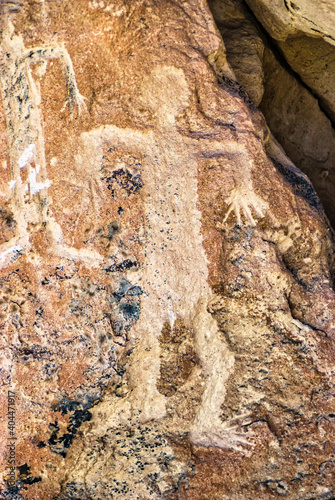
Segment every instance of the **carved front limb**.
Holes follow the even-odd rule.
[[[267,203],[259,196],[254,192],[251,175],[253,168],[253,161],[244,146],[238,143],[221,143],[216,141],[202,146],[203,152],[203,156],[211,158],[216,156],[231,159],[231,172],[236,186],[226,201],[228,205],[228,210],[223,220],[223,224],[227,220],[232,211],[235,215],[239,226],[241,226],[241,215],[243,215],[252,226],[256,225],[252,211],[256,216],[263,218],[267,209],[269,208]]]
[[[267,209],[269,208],[267,203],[259,196],[254,191],[252,180],[253,161],[246,151],[243,147],[237,151],[232,151],[233,160],[235,164],[232,169],[235,183],[235,188],[229,197],[226,201],[228,205],[228,210],[223,220],[223,224],[227,220],[231,212],[234,212],[239,226],[241,226],[241,215],[243,214],[252,227],[257,226],[252,213],[253,212],[257,217],[263,218]]]
[[[228,209],[224,218],[222,222],[226,222],[231,212],[234,212],[239,226],[242,226],[241,217],[242,213],[245,217],[253,227],[257,225],[254,219],[252,213],[252,209],[256,215],[261,218],[265,217],[265,212],[268,208],[268,204],[257,195],[252,190],[245,186],[240,186],[235,188],[229,197],[226,201],[228,205]]]
[[[67,98],[61,111],[64,111],[68,106],[71,118],[74,116],[74,110],[76,110],[78,117],[82,111],[86,109],[85,100],[86,98],[81,95],[78,89],[73,66],[71,59],[64,45],[56,45],[54,46],[41,46],[30,49],[25,53],[23,58],[27,64],[31,64],[40,63],[52,59],[59,59],[62,64],[66,82]]]

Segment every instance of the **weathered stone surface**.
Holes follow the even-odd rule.
[[[210,0],[209,5],[226,46],[228,60],[232,67],[238,81],[247,92],[253,103],[260,107],[271,131],[294,163],[310,178],[325,208],[327,214],[333,226],[335,222],[334,192],[335,188],[334,170],[335,136],[332,123],[320,105],[319,101],[292,71],[280,55],[277,48],[269,42],[269,38],[244,4],[234,2],[230,0]],[[330,86],[333,80],[317,71],[317,78],[321,78],[328,95],[330,97]],[[312,53],[309,49],[309,42],[307,43],[298,37],[300,50],[307,50],[310,58]],[[295,56],[304,67],[311,67],[299,51],[295,51]],[[324,57],[319,57],[320,64],[324,62]],[[294,69],[300,70],[293,65]]]
[[[247,0],[247,4],[251,7],[253,11],[264,25],[269,33],[277,40],[284,40],[290,36],[295,35],[300,32],[304,32],[309,35],[322,38],[333,44],[335,37],[335,29],[334,27],[335,13],[334,3],[330,0],[324,0],[318,5],[311,0],[297,0],[293,2],[290,0],[275,0],[271,2],[268,0]]]
[[[335,156],[335,133],[331,122],[321,109],[317,100],[304,86],[300,85],[294,77],[275,59],[274,54],[267,48],[264,55],[265,91],[260,107],[272,132],[295,164],[299,166],[312,182],[323,204],[328,217],[333,227],[335,223],[335,209],[334,200],[335,178],[334,162]]]
[[[234,75],[239,84],[246,90],[253,103],[257,106],[261,103],[264,92],[264,77],[263,58],[265,47],[265,42],[262,38],[261,33],[254,21],[250,16],[244,5],[233,0],[210,0],[208,3],[218,28],[223,39],[227,54],[228,61],[234,72]]]
[[[326,0],[316,4],[313,0],[300,0],[293,2],[289,0],[247,0],[247,4],[272,38],[277,41],[280,48],[292,69],[299,74],[302,79],[308,86],[317,95],[333,121],[335,117],[335,89],[334,85],[335,59],[335,52],[334,45],[335,41],[334,30],[335,8],[332,0]]]
[[[333,233],[310,181],[271,139],[262,114],[237,93],[232,81],[234,75],[225,58],[226,50],[207,4],[203,0],[113,2],[89,0],[57,2],[1,2],[1,240],[0,245],[1,283],[1,498],[36,500],[105,499],[151,499],[330,498],[334,497],[334,348]],[[7,468],[14,459],[14,480]]]

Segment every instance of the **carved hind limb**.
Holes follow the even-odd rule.
[[[221,408],[225,399],[227,382],[234,369],[234,357],[225,343],[220,338],[220,333],[216,322],[207,309],[209,297],[199,300],[194,320],[195,343],[205,381],[205,388],[201,402],[190,430],[190,441],[196,446],[210,446],[234,450],[245,453],[252,444],[248,440],[251,434],[244,433],[240,428],[248,422],[248,414],[239,415],[232,419],[225,421],[221,420]]]

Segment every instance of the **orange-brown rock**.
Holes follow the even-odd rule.
[[[172,1],[168,0],[82,0],[57,2],[0,0],[1,168],[0,228],[1,338],[1,498],[34,500],[107,499],[240,499],[244,498],[331,499],[334,495],[334,400],[335,318],[333,232],[310,180],[296,167],[270,135],[262,113],[235,89],[234,74],[226,59],[226,48],[205,0]]]

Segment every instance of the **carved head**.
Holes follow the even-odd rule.
[[[153,111],[158,119],[169,119],[173,121],[176,116],[188,106],[188,100],[190,95],[190,91],[183,70],[179,68],[171,66],[157,66],[143,81],[141,91],[141,100],[144,105]]]

